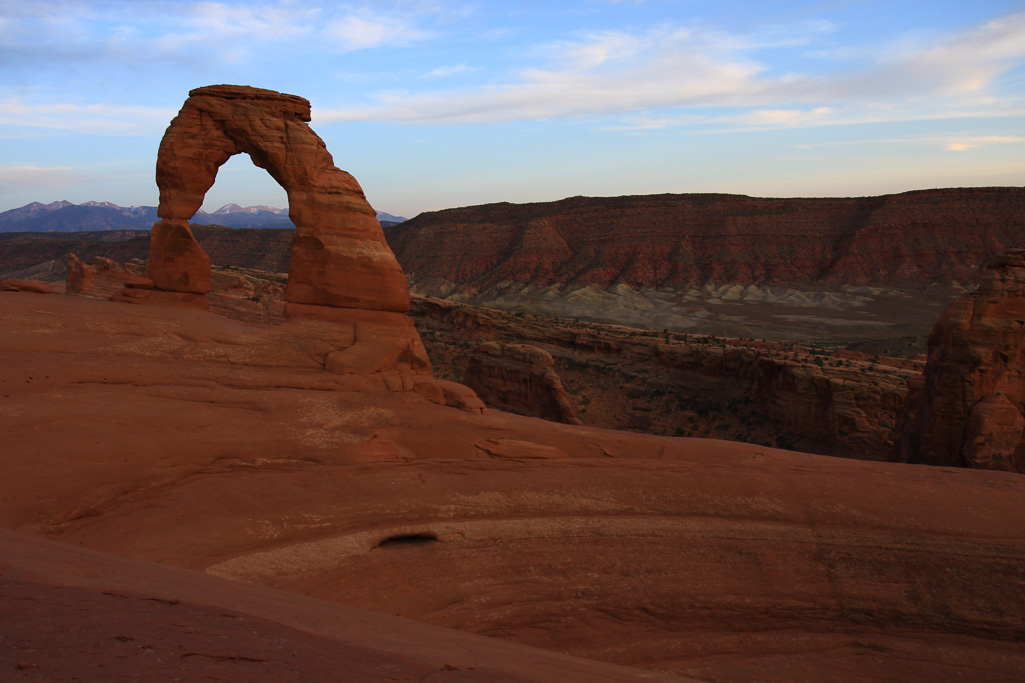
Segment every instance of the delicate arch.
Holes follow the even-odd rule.
[[[188,220],[198,211],[220,168],[234,154],[247,153],[256,165],[265,169],[287,191],[290,218],[296,227],[285,299],[292,304],[396,312],[407,312],[410,300],[405,277],[358,182],[349,174],[335,167],[325,144],[309,126],[310,104],[305,98],[247,86],[217,85],[194,89],[169,126],[159,146],[156,174],[160,197],[157,222],[151,231],[150,276],[158,290],[204,295],[210,288],[210,260],[193,236]]]

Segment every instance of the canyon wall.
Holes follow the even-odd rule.
[[[402,266],[415,282],[438,280],[481,291],[508,282],[537,285],[570,284],[660,289],[686,289],[708,283],[865,285],[906,288],[935,282],[974,283],[986,262],[1007,248],[1021,246],[1025,220],[1025,188],[965,188],[931,190],[864,198],[776,199],[717,194],[659,195],[612,197],[575,197],[548,203],[517,204],[501,203],[424,213],[385,232]]]
[[[581,424],[567,398],[560,378],[555,369],[551,354],[536,346],[521,344],[506,344],[499,342],[487,342],[477,347],[469,359],[462,383],[474,390],[478,397],[486,403],[507,411],[569,424]]]
[[[952,304],[937,323],[929,340],[929,356],[923,377],[914,382],[903,410],[895,456],[898,461],[1025,472],[1025,267],[1025,250],[1017,249],[1002,255],[989,265],[977,290]]]
[[[473,350],[488,342],[533,345],[550,353],[569,402],[583,424],[656,434],[721,438],[848,457],[879,460],[889,458],[897,412],[904,399],[907,381],[921,372],[921,361],[882,358],[841,350],[827,351],[800,345],[671,333],[657,333],[622,327],[543,318],[527,314],[518,315],[434,298],[413,296],[410,314],[415,320],[437,375],[451,380],[474,375]]]

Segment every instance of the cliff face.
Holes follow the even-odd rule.
[[[503,203],[426,213],[387,230],[388,239],[405,271],[416,280],[435,278],[482,290],[504,282],[550,285],[555,283],[682,289],[705,283],[809,283],[892,286],[974,281],[984,264],[1006,248],[1020,246],[1025,220],[1025,190],[1018,188],[971,188],[921,191],[877,197],[841,199],[770,199],[718,194],[630,196],[607,198],[576,197],[555,202],[516,205]]]
[[[536,346],[520,344],[504,344],[500,342],[488,342],[478,346],[470,358],[462,383],[469,387],[486,403],[507,411],[569,424],[581,424],[565,394],[561,380],[556,372],[551,354]]]
[[[426,297],[413,297],[411,312],[439,377],[471,381],[475,373],[472,349],[488,342],[527,344],[544,349],[551,355],[567,396],[583,424],[657,434],[721,438],[863,459],[886,460],[891,450],[896,415],[905,395],[907,379],[917,376],[920,367],[912,361],[882,360],[863,354],[841,351],[827,353],[797,345],[680,334],[659,334],[628,328],[518,315]]]
[[[1015,249],[997,258],[987,269],[977,291],[954,302],[941,317],[929,339],[929,355],[923,378],[913,384],[903,411],[896,457],[900,461],[1025,472],[1025,282],[1025,250]]]

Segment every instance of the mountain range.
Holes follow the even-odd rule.
[[[108,202],[91,201],[80,204],[74,204],[68,201],[58,201],[48,204],[36,202],[0,213],[0,232],[73,232],[115,230],[148,230],[158,220],[157,207],[149,206],[124,207]],[[263,205],[243,207],[237,204],[229,203],[211,213],[200,211],[190,220],[194,224],[214,224],[238,228],[293,228],[287,210]],[[389,226],[404,222],[404,218],[378,211],[377,216],[382,225]]]

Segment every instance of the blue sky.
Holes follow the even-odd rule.
[[[574,195],[723,192],[765,196],[862,196],[934,187],[1025,184],[1025,2],[848,1],[622,0],[544,1],[404,0],[340,3],[275,0],[250,2],[0,0],[0,212],[33,201],[110,201],[123,205],[156,205],[153,168],[161,134],[192,88],[215,83],[246,84],[301,95],[313,103],[313,124],[340,166],[357,177],[375,209],[408,216],[427,210],[498,201],[547,201]],[[286,205],[284,191],[242,155],[224,165],[203,207],[210,211],[228,203]]]

